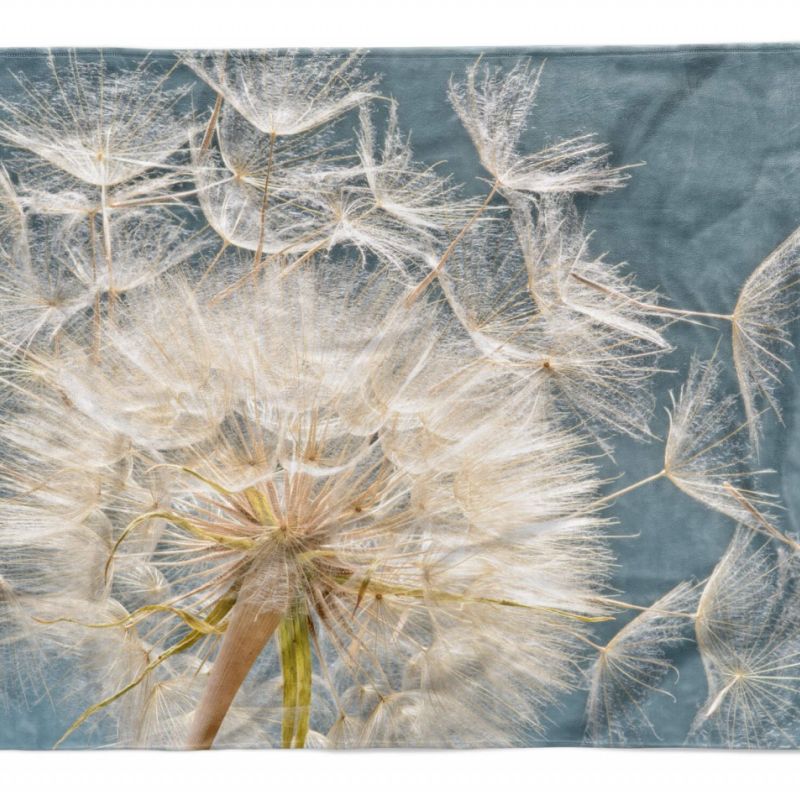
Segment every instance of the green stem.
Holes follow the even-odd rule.
[[[291,613],[283,619],[279,627],[279,642],[283,683],[283,701],[282,744],[284,748],[303,748],[308,731],[312,690],[312,669],[309,620],[305,604],[301,602]]]
[[[190,633],[162,653],[153,661],[144,668],[137,678],[112,695],[86,709],[72,724],[56,743],[54,749],[59,747],[68,737],[93,715],[123,696],[141,684],[148,675],[169,658],[190,648],[208,634],[204,633],[197,629],[193,629]],[[237,591],[235,586],[218,601],[205,620],[208,626],[213,628],[219,625],[236,602]]]

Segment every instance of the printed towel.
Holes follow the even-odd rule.
[[[492,747],[580,744],[793,749],[800,743],[800,450],[796,356],[800,283],[800,49],[791,45],[660,49],[260,52],[6,51],[0,55],[0,271],[0,745],[7,748]]]

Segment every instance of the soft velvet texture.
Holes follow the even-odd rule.
[[[526,133],[522,149],[535,150],[549,141],[591,131],[610,146],[613,164],[637,164],[626,188],[603,196],[581,200],[596,255],[605,252],[611,262],[625,261],[642,288],[659,288],[676,307],[729,313],[745,278],[800,222],[800,46],[711,47],[662,49],[376,50],[369,54],[366,68],[382,74],[381,92],[398,100],[401,126],[411,133],[415,158],[428,163],[444,161],[439,170],[452,174],[468,194],[486,193],[478,178],[485,178],[468,137],[446,98],[449,76],[460,75],[481,51],[488,62],[512,66],[520,56],[546,60],[532,126]],[[687,498],[667,481],[660,481],[621,499],[613,509],[620,522],[614,532],[640,535],[611,541],[620,563],[614,581],[627,601],[646,606],[683,579],[707,577],[729,541],[735,523]],[[767,485],[783,495],[785,530],[800,530],[800,437],[798,433],[798,371],[785,374],[780,396],[784,412],[784,427],[768,418],[761,463],[776,470]],[[658,736],[651,736],[648,745],[680,746],[707,690],[697,651],[691,642],[674,659],[681,677],[666,682],[675,699],[660,695],[653,700],[651,716]],[[676,348],[663,364],[676,372],[659,377],[659,408],[652,427],[660,436],[666,431],[668,390],[679,387],[692,351],[708,358],[719,340],[728,391],[736,391],[726,323],[715,327],[676,325],[668,333]],[[0,747],[49,748],[71,721],[44,702],[28,708],[21,697],[17,705],[0,709]],[[619,486],[661,469],[661,444],[638,444],[619,438],[616,463],[603,466],[608,478],[626,473]],[[546,739],[531,738],[531,744],[566,745],[582,743],[585,694],[578,691],[553,712]],[[16,96],[19,90],[10,72],[22,70],[46,76],[44,52],[6,51],[0,55],[0,96]],[[107,62],[135,62],[142,54],[136,51],[105,51]],[[175,81],[196,80],[198,97],[209,91],[184,68],[178,68]],[[176,55],[164,52],[151,55],[171,66]],[[623,623],[609,623],[609,633]]]

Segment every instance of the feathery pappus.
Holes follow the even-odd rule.
[[[526,153],[526,134],[544,72],[526,59],[506,71],[480,60],[450,82],[449,101],[475,147],[489,187],[484,197],[468,197],[439,167],[417,162],[395,101],[385,97],[364,53],[185,53],[168,69],[147,58],[133,68],[82,54],[50,54],[45,78],[19,77],[19,97],[0,101],[0,137],[9,154],[0,177],[0,452],[0,699],[49,694],[74,714],[57,743],[165,748],[252,747],[521,746],[544,737],[553,712],[569,693],[586,694],[586,741],[618,745],[652,729],[646,704],[671,672],[669,652],[695,637],[712,688],[690,736],[718,727],[732,746],[764,742],[746,703],[782,703],[761,680],[776,652],[791,673],[792,614],[777,607],[797,579],[795,535],[782,531],[777,498],[763,490],[754,457],[764,413],[780,410],[775,396],[797,300],[797,233],[754,270],[731,314],[686,311],[637,286],[634,272],[595,253],[575,198],[622,189],[635,165],[614,166],[610,150],[583,133]],[[690,576],[648,607],[625,602],[614,589],[613,504],[659,478],[738,526],[729,550],[711,576]],[[673,397],[661,471],[613,491],[601,467],[621,438],[659,448],[651,426],[671,326],[705,316],[729,325],[740,397],[722,392],[719,357],[692,357],[683,387]],[[741,631],[746,603],[767,596],[780,641]],[[794,743],[800,734],[787,711],[781,735]]]

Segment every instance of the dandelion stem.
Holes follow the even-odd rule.
[[[207,267],[198,281],[197,285],[200,286],[216,266],[230,245],[229,240],[224,240],[222,245]]]
[[[52,619],[32,618],[37,622],[47,625],[62,623],[70,623],[93,629],[99,629],[120,627],[129,628],[157,613],[165,613],[175,615],[187,626],[204,636],[211,634],[220,634],[224,631],[224,627],[217,627],[181,608],[164,603],[159,603],[142,606],[135,611],[120,619],[111,622],[91,623],[68,617],[60,617]]]
[[[796,551],[800,550],[800,544],[787,536],[779,530],[748,500],[746,496],[726,480],[721,486],[749,513],[750,513],[759,524],[758,529]]]
[[[68,737],[93,715],[114,702],[141,684],[148,675],[172,656],[187,650],[207,635],[194,626],[191,632],[163,652],[155,659],[147,665],[135,679],[114,694],[91,706],[84,711],[54,745],[54,749],[58,748]],[[211,627],[218,625],[226,616],[235,603],[237,589],[234,585],[216,604],[204,621]]]
[[[280,624],[283,613],[264,609],[250,598],[238,601],[234,606],[207,684],[194,715],[187,743],[189,749],[209,749],[240,687],[258,656]]]
[[[602,653],[605,649],[604,647],[598,644],[588,637],[568,628],[565,630],[569,635],[597,651]]]
[[[330,243],[330,238],[327,238],[318,243],[282,270],[279,276],[282,279],[306,262],[311,259],[314,255],[325,247]]]
[[[108,275],[109,315],[112,314],[115,297],[114,279],[112,257],[112,252],[107,188],[104,183],[101,188],[101,215],[105,258]]]
[[[259,218],[259,237],[257,247],[254,258],[253,268],[256,269],[260,263],[263,253],[265,231],[266,219],[269,201],[269,184],[273,161],[274,150],[274,146],[276,138],[276,133],[272,131],[269,141],[266,172]]]
[[[739,679],[739,676],[734,676],[720,691],[716,696],[705,712],[703,717],[706,719],[710,718],[718,709],[721,704],[723,699],[736,684]]]
[[[662,469],[661,471],[603,497],[598,504],[605,505],[614,500],[647,484],[663,477],[667,474],[665,469]]]
[[[214,107],[201,144],[200,151],[201,153],[205,153],[209,148],[211,140],[222,106],[223,98],[222,94],[218,93],[216,99]]]
[[[598,598],[599,603],[617,608],[631,611],[648,612],[655,612],[652,606],[642,606],[621,601],[606,597]],[[659,608],[656,612],[662,616],[670,616],[691,619],[695,619],[696,615],[695,613],[672,611]]]
[[[197,196],[202,190],[195,188],[182,191],[142,197],[138,199],[114,201],[109,202],[109,208],[114,210],[171,203],[176,203],[184,198]],[[230,177],[207,185],[203,189],[205,190],[224,185],[232,180]]]
[[[308,733],[312,687],[312,668],[310,642],[310,630],[308,614],[303,602],[294,611],[283,619],[279,627],[279,644],[283,682],[283,701],[282,744],[284,748],[303,748]]]
[[[99,358],[102,328],[100,312],[100,293],[97,289],[97,254],[95,224],[96,213],[93,211],[88,214],[89,239],[90,259],[92,275],[92,280],[95,287],[93,302],[93,314],[92,361],[98,362]]]
[[[642,302],[612,288],[589,279],[573,271],[570,276],[577,281],[607,294],[623,300],[647,312],[656,314],[680,317],[695,317],[717,319],[733,321],[735,315],[673,308]]]
[[[436,265],[428,274],[406,297],[405,304],[408,308],[422,295],[433,281],[441,272],[458,244],[472,226],[486,210],[500,187],[499,179],[492,184],[491,189],[482,203],[451,242]]]

